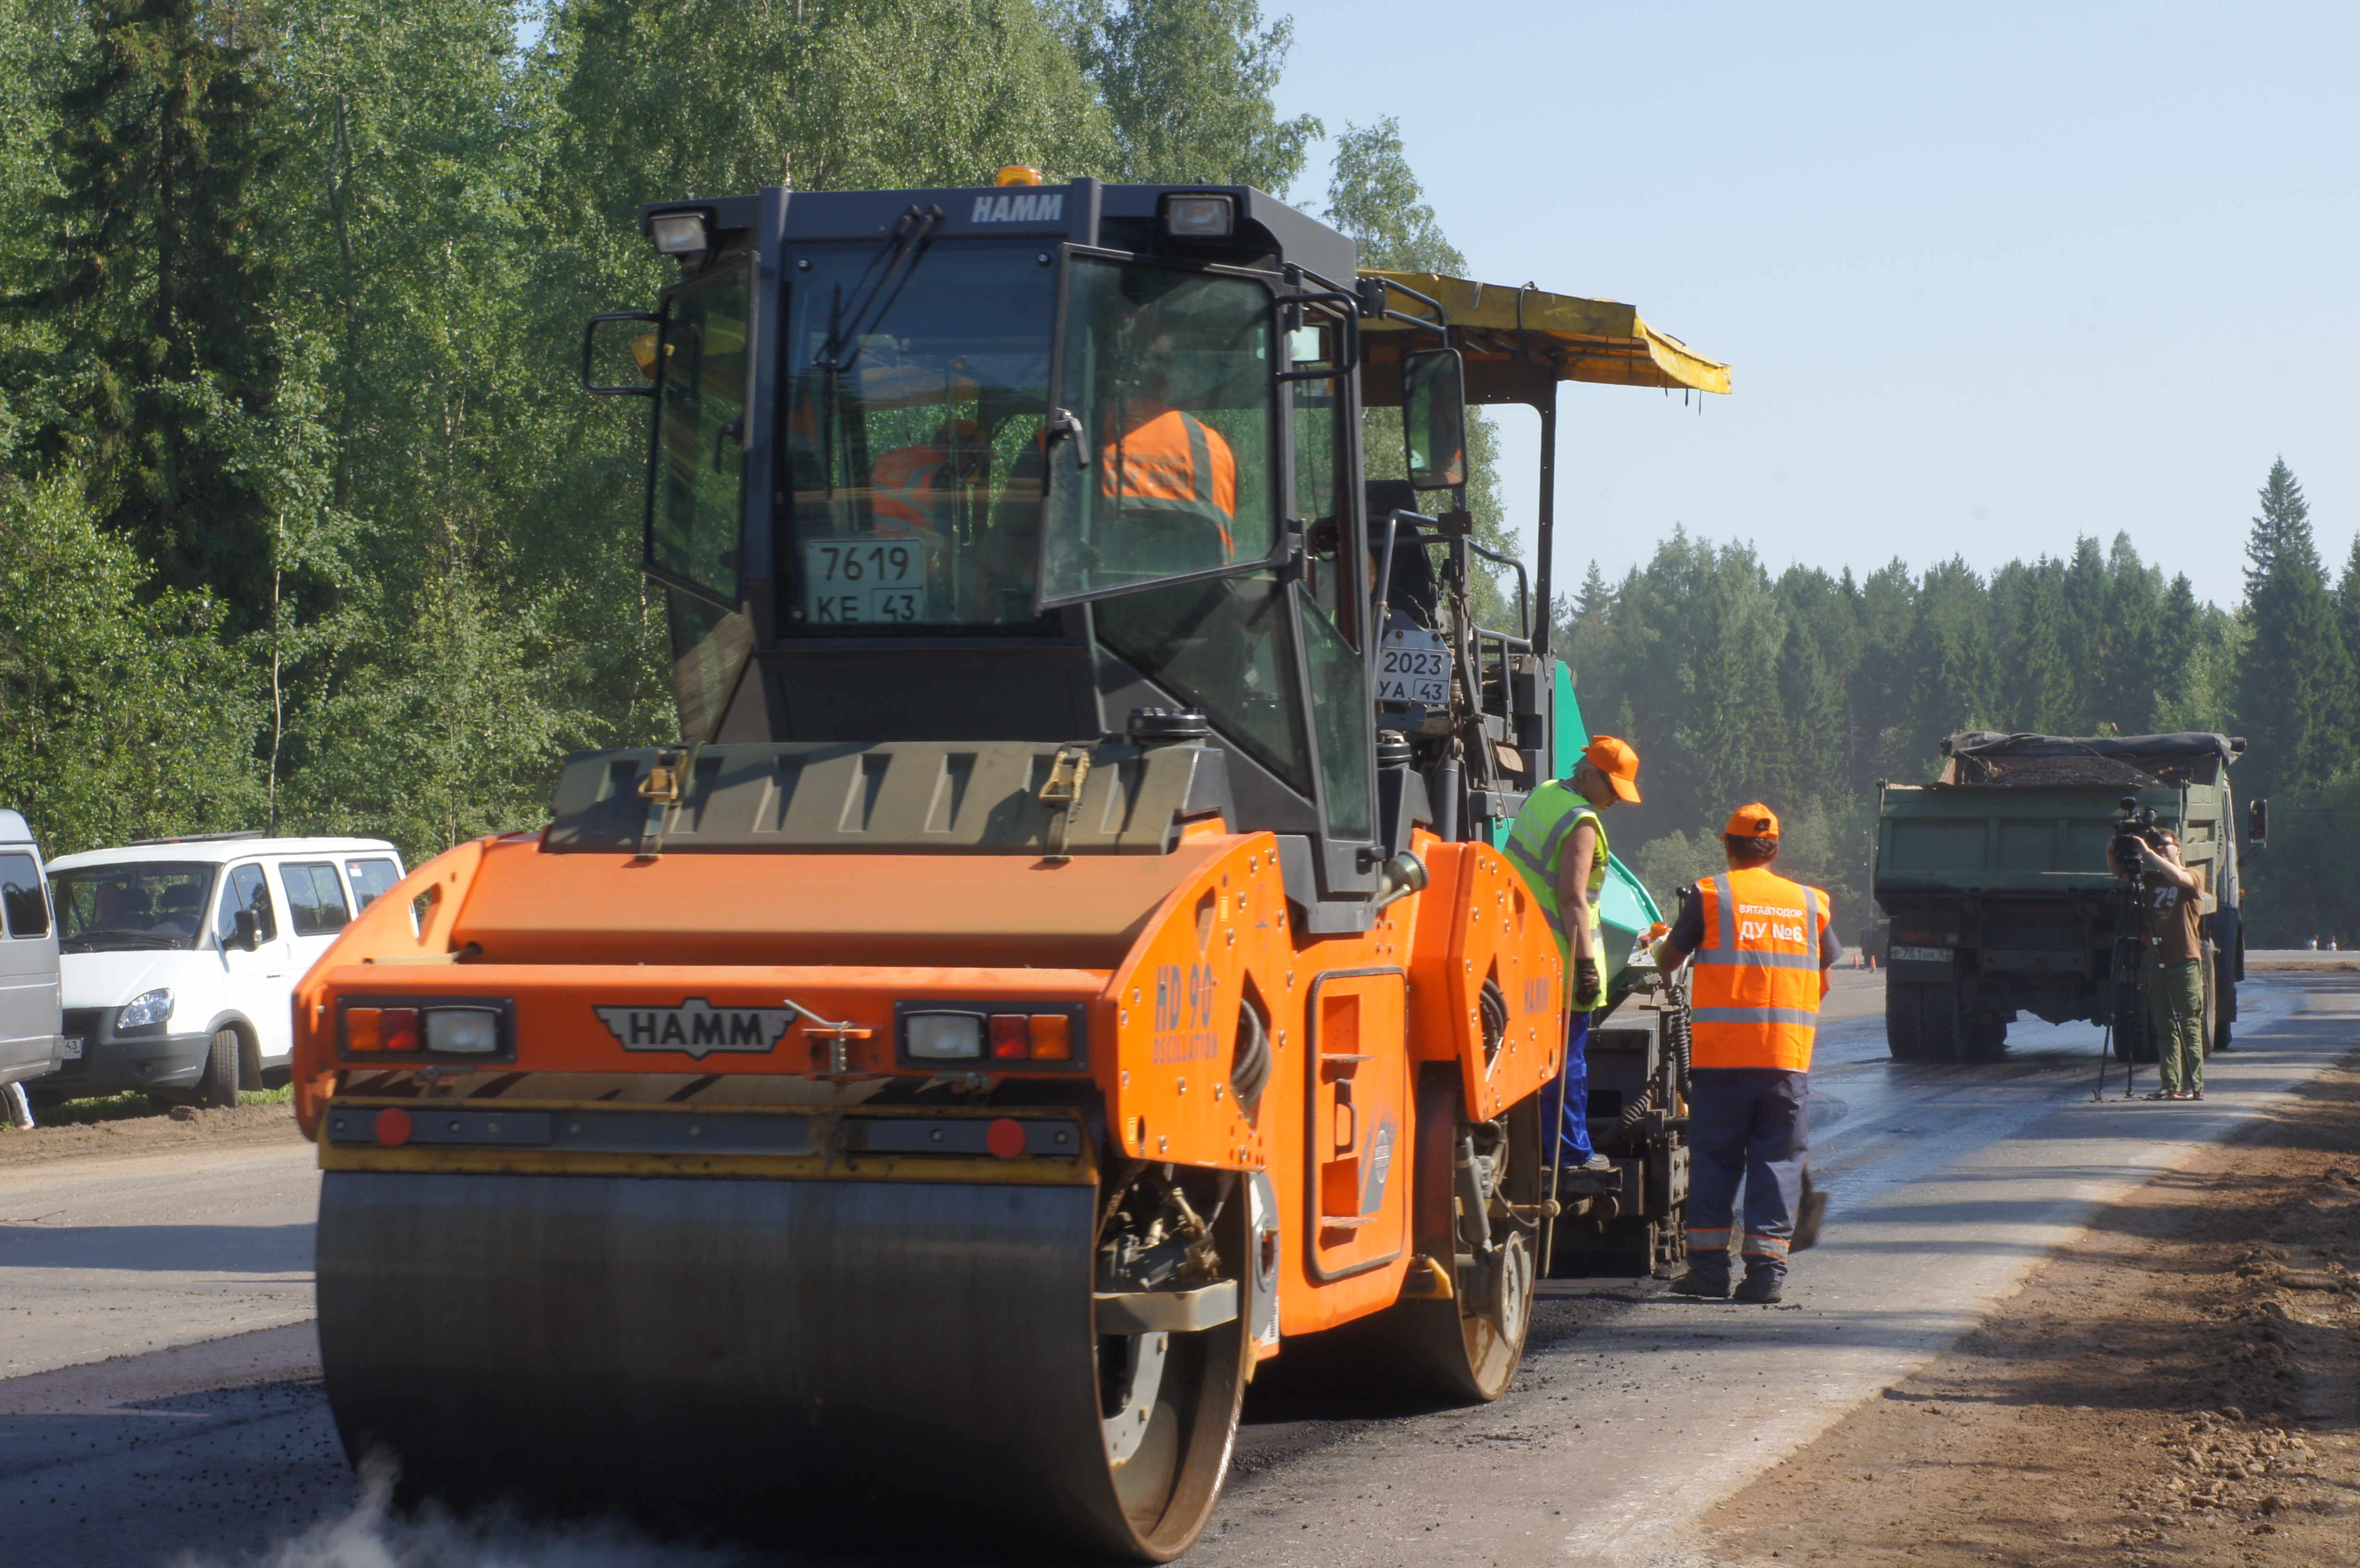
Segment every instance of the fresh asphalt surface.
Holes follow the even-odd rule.
[[[1955,1338],[2104,1203],[2169,1167],[2346,1050],[2360,1021],[2360,977],[2274,973],[2247,982],[2235,1052],[2214,1059],[2203,1104],[2121,1104],[2118,1066],[2105,1104],[2091,1105],[2098,1037],[2084,1026],[2016,1025],[2005,1061],[1970,1067],[1892,1064],[1874,1015],[1823,1028],[1813,1080],[1814,1169],[1833,1195],[1827,1239],[1798,1259],[1785,1307],[1765,1309],[1666,1298],[1658,1283],[1611,1279],[1544,1281],[1524,1375],[1506,1399],[1476,1410],[1406,1410],[1376,1398],[1253,1399],[1227,1500],[1189,1561],[1213,1568],[1356,1568],[1398,1563],[1677,1563],[1686,1522]],[[0,1558],[27,1564],[231,1564],[273,1552],[273,1567],[742,1563],[621,1535],[441,1530],[384,1524],[362,1508],[322,1400],[309,1312],[308,1231],[316,1182],[308,1149],[279,1149],[37,1166],[0,1178]],[[868,1545],[796,1556],[803,1563],[886,1562]],[[1839,975],[1852,1011],[1874,1005],[1858,977]]]

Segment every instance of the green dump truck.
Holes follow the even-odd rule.
[[[2081,738],[1966,731],[1944,741],[1941,774],[1928,786],[1881,784],[1873,893],[1891,923],[1885,1027],[1892,1057],[1906,1061],[1959,1061],[1993,1058],[2005,1049],[2007,1025],[2024,1013],[2052,1022],[2113,1023],[2116,1053],[2136,1061],[2153,1057],[2133,975],[2136,920],[2108,862],[2108,843],[2127,813],[2178,834],[2186,862],[2205,877],[2206,1038],[2213,1050],[2228,1047],[2244,961],[2237,824],[2228,770],[2245,749],[2244,739],[2206,733]],[[2247,838],[2257,848],[2266,831],[2267,807],[2254,801]]]

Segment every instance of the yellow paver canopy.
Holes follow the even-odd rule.
[[[1541,357],[1557,366],[1556,379],[1647,387],[1681,388],[1728,395],[1731,390],[1730,366],[1696,354],[1678,340],[1652,327],[1628,304],[1478,282],[1436,274],[1365,269],[1363,276],[1382,278],[1438,301],[1448,313],[1453,343],[1468,354],[1471,382],[1482,359]],[[1388,319],[1363,321],[1364,332],[1404,332],[1404,324]],[[1423,310],[1413,301],[1398,301],[1404,313],[1417,316]]]

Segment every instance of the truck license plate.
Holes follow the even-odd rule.
[[[1953,954],[1950,949],[1939,947],[1895,946],[1890,951],[1889,959],[1894,962],[1919,962],[1948,963]]]
[[[1450,654],[1439,635],[1421,629],[1399,629],[1388,633],[1381,648],[1376,696],[1382,702],[1415,702],[1438,706],[1448,705]]]
[[[912,624],[919,620],[923,590],[923,547],[915,540],[806,540],[803,550],[805,607],[810,625]]]
[[[63,1057],[67,1060],[77,1060],[84,1057],[85,1037],[65,1037],[63,1042]]]

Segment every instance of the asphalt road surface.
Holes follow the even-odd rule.
[[[2156,1105],[2114,1099],[2091,1104],[2098,1039],[2089,1028],[2018,1024],[2005,1061],[1970,1067],[1892,1064],[1873,1014],[1824,1027],[1813,1081],[1814,1169],[1833,1195],[1826,1240],[1797,1260],[1786,1304],[1774,1310],[1667,1298],[1658,1283],[1608,1279],[1544,1281],[1524,1373],[1510,1396],[1482,1409],[1406,1411],[1376,1399],[1251,1400],[1228,1499],[1189,1561],[1211,1568],[1375,1568],[1376,1564],[1681,1563],[1690,1519],[1955,1338],[2103,1205],[2253,1114],[2355,1041],[2360,975],[2287,974],[2248,981],[2235,1052],[2214,1058],[2204,1103]],[[0,1179],[0,1556],[13,1563],[231,1565],[268,1551],[273,1568],[464,1568],[747,1563],[613,1533],[387,1523],[346,1471],[320,1394],[308,1307],[308,1220],[316,1181],[306,1149],[44,1166]],[[1840,975],[1839,1014],[1874,1007],[1866,977]],[[875,1552],[827,1551],[794,1561],[877,1563]]]

